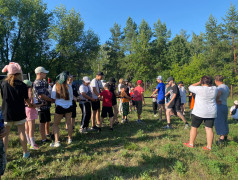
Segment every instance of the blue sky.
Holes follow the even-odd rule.
[[[110,38],[110,29],[116,21],[123,29],[129,16],[139,25],[142,19],[146,20],[153,29],[153,23],[157,22],[158,18],[162,21],[166,23],[168,29],[171,29],[172,37],[180,33],[181,29],[186,30],[188,34],[205,32],[205,25],[211,13],[220,22],[221,22],[232,2],[238,10],[238,0],[200,0],[198,1],[188,0],[117,0],[43,0],[47,5],[49,11],[53,10],[57,6],[63,4],[68,10],[73,8],[80,13],[85,25],[85,29],[92,29],[100,38],[100,43],[102,44]]]

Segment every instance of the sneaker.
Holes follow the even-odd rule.
[[[92,129],[96,131],[97,129],[98,131],[98,127],[96,126],[92,127]]]
[[[26,152],[28,153],[23,153],[23,158],[27,158],[25,159],[29,158],[30,154],[30,152]]]
[[[72,139],[68,139],[67,143],[68,145],[72,144]]]
[[[154,117],[158,117],[158,114],[154,114]]]
[[[82,134],[84,134],[88,133],[86,128],[80,128],[79,132]]]
[[[31,144],[27,143],[27,147],[30,148],[31,146]]]
[[[46,139],[45,140],[41,140],[42,145],[43,144],[51,142],[50,140]]]
[[[111,131],[113,131],[113,128],[108,129]]]
[[[33,145],[35,146],[30,146],[30,149],[34,150],[38,150],[39,148],[37,144]]]
[[[55,142],[57,143],[53,142],[50,144],[50,147],[60,147],[61,146],[60,142]]]
[[[46,137],[50,138],[52,134],[47,134]]]
[[[98,132],[101,132],[101,128],[98,128]]]
[[[167,125],[162,128],[164,129],[172,129],[172,126],[171,125]]]
[[[184,143],[182,144],[190,148],[194,148],[194,145],[189,144],[189,141],[188,143]]]
[[[115,125],[119,124],[119,121],[115,121],[114,124]]]
[[[188,129],[189,128],[189,124],[187,123],[186,122],[184,129]]]
[[[129,123],[129,120],[127,119],[124,121],[127,123]]]
[[[220,140],[216,141],[216,144],[219,145],[224,145],[225,141],[224,139],[218,139]]]
[[[202,148],[204,149],[202,150],[211,151],[211,148],[209,148],[206,146]]]
[[[142,123],[142,120],[138,119],[137,122],[138,123]]]
[[[123,124],[126,122],[123,118],[121,122]]]

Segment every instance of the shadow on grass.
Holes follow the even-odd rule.
[[[134,179],[138,179],[139,177],[143,177],[145,178],[149,176],[158,176],[159,173],[160,175],[162,170],[165,171],[165,170],[169,173],[173,170],[173,166],[177,159],[173,158],[166,158],[159,156],[154,156],[156,155],[151,156],[143,155],[141,160],[138,165],[139,166],[130,166],[118,165],[110,164],[98,170],[91,173],[88,173],[84,175],[80,176],[63,177],[49,178],[52,179],[60,180],[67,179],[84,179],[88,180],[107,179],[112,179],[116,177],[119,177],[125,179],[133,178]]]

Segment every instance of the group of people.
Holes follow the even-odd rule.
[[[103,72],[98,72],[93,80],[86,76],[81,80],[83,81],[78,90],[73,83],[73,76],[68,72],[62,72],[56,77],[57,81],[50,89],[48,84],[45,79],[48,72],[44,67],[38,67],[35,69],[36,79],[33,83],[28,80],[23,80],[21,66],[17,63],[12,62],[5,66],[2,71],[9,73],[1,85],[2,105],[2,117],[0,123],[0,162],[1,166],[0,171],[1,175],[3,174],[6,162],[6,154],[8,146],[8,136],[12,125],[17,126],[23,151],[23,157],[27,159],[30,155],[27,146],[31,149],[37,150],[39,147],[35,142],[34,136],[35,126],[35,121],[39,116],[40,124],[41,143],[46,143],[50,141],[48,138],[54,139],[50,144],[51,147],[57,147],[61,146],[59,135],[59,125],[62,119],[65,118],[68,135],[67,144],[71,144],[73,131],[75,127],[76,108],[78,103],[82,113],[82,117],[79,132],[84,133],[91,131],[96,131],[101,132],[104,118],[109,117],[110,123],[109,131],[113,131],[114,125],[119,123],[118,118],[119,112],[122,116],[122,123],[129,122],[128,116],[129,112],[133,108],[137,110],[138,123],[142,122],[141,118],[143,103],[145,106],[144,94],[144,90],[142,86],[142,80],[137,80],[137,86],[133,87],[126,81],[120,78],[118,88],[116,88],[116,82],[115,78],[111,77],[108,82],[103,85],[101,81],[104,75]],[[200,81],[189,86],[189,91],[195,94],[195,104],[192,113],[192,119],[189,142],[183,144],[193,149],[197,133],[197,129],[204,121],[207,137],[207,146],[203,149],[211,151],[213,139],[213,126],[215,122],[216,133],[220,136],[219,143],[226,142],[229,131],[227,119],[228,115],[227,100],[229,93],[229,89],[223,82],[223,77],[219,75],[215,77],[215,83],[217,87],[213,86],[212,78],[208,76],[203,76]],[[182,82],[176,84],[173,77],[169,77],[165,86],[162,76],[157,76],[158,85],[151,95],[153,99],[153,104],[154,112],[159,108],[159,119],[162,120],[163,110],[167,121],[166,129],[172,129],[171,116],[174,115],[179,117],[185,124],[185,130],[190,126],[184,115],[186,99],[186,91]],[[55,109],[52,133],[50,131],[51,114],[50,109],[52,103],[55,103]],[[237,101],[231,112],[235,117],[237,112],[238,103]],[[119,110],[117,104],[117,98],[119,99]],[[91,128],[89,128],[90,120],[91,118]],[[103,100],[101,109],[101,102]]]

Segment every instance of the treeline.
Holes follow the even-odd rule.
[[[18,62],[22,65],[24,72],[29,72],[33,74],[35,67],[41,65],[50,69],[50,76],[54,77],[63,70],[67,70],[74,74],[84,74],[91,71],[95,72],[101,69],[106,75],[106,79],[113,76],[117,79],[122,77],[132,81],[139,79],[154,82],[157,75],[162,75],[165,77],[174,76],[176,80],[183,80],[185,84],[189,84],[198,81],[202,75],[212,75],[220,74],[226,77],[226,83],[236,85],[238,81],[237,69],[238,21],[238,12],[235,6],[231,5],[221,23],[217,22],[216,18],[211,15],[205,25],[205,32],[190,35],[185,30],[181,30],[181,33],[171,38],[171,30],[168,29],[165,23],[159,20],[151,27],[144,19],[137,25],[130,16],[124,28],[116,22],[110,30],[111,36],[109,40],[103,45],[99,45],[99,37],[91,30],[85,31],[84,24],[79,13],[73,9],[68,12],[64,6],[58,7],[50,13],[47,9],[47,5],[40,0],[0,0],[0,55],[1,67],[10,61],[14,61]]]

